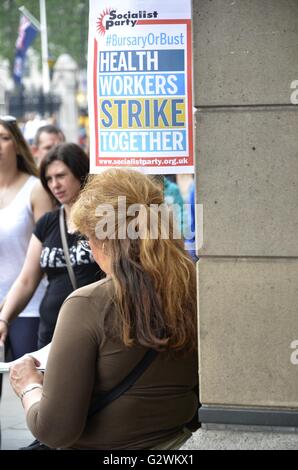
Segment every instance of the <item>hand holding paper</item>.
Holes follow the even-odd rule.
[[[20,362],[25,358],[29,356],[31,356],[36,360],[38,361],[40,365],[36,368],[39,370],[45,370],[48,356],[50,351],[51,343],[50,343],[42,349],[26,354],[20,358],[14,361],[8,362],[0,362],[0,373],[10,372],[9,371],[10,367]]]
[[[43,375],[41,371],[37,370],[36,366],[40,363],[33,357],[29,355],[27,356],[14,364],[10,369],[10,383],[14,391],[18,397],[22,398],[23,392],[26,388],[32,384],[38,384],[38,387],[41,388],[43,383]]]

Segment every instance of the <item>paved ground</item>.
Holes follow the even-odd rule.
[[[248,432],[239,427],[238,429],[233,431],[226,428],[221,430],[213,430],[199,429],[193,436],[182,448],[186,450],[241,450],[248,449],[255,450],[259,449],[278,450],[289,449],[294,450],[298,450],[298,432],[282,432],[277,433],[273,432],[260,432],[252,431]],[[32,442],[33,438],[26,425],[22,406],[19,399],[14,395],[8,382],[8,375],[4,374],[4,385],[0,410],[2,434],[2,450],[15,450],[22,446],[26,446]]]
[[[221,430],[209,430],[201,429],[194,434],[181,449],[188,450],[298,450],[298,433],[292,433],[286,432],[278,433],[270,431],[263,432],[257,431],[229,430],[225,429]]]
[[[2,450],[15,450],[22,446],[26,446],[32,442],[34,438],[27,428],[24,416],[23,408],[19,400],[13,392],[8,381],[8,374],[4,374],[4,379],[1,404],[0,409],[0,417],[2,436]]]

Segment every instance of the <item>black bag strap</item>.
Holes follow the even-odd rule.
[[[100,397],[98,401],[91,405],[88,415],[89,418],[104,408],[113,401],[118,398],[128,390],[137,380],[149,366],[154,360],[158,353],[157,351],[150,349],[146,353],[139,363],[135,367],[124,379],[111,390],[107,393],[101,397]]]
[[[74,291],[77,289],[77,284],[75,274],[71,264],[68,248],[66,233],[65,229],[64,212],[64,205],[60,206],[59,215],[59,220],[60,234],[65,258],[67,269],[71,283]]]

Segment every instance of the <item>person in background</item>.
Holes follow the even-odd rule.
[[[37,348],[37,333],[39,322],[39,306],[45,291],[45,286],[40,285],[41,277],[36,284],[35,294],[25,308],[25,304],[19,307],[19,317],[10,323],[9,328],[6,318],[2,315],[7,294],[22,269],[30,239],[36,223],[46,212],[52,209],[51,199],[37,178],[37,169],[28,146],[18,126],[15,118],[11,116],[0,116],[0,258],[1,262],[0,277],[0,315],[0,328],[4,329],[8,335],[8,344],[13,360]]]
[[[35,113],[28,113],[25,117],[25,122],[21,129],[24,137],[28,145],[32,146],[33,144],[36,133],[39,128],[47,124],[46,120],[41,118],[41,116]]]
[[[196,223],[195,216],[195,182],[193,181],[190,186],[188,196],[188,203],[189,209],[188,218],[188,222],[190,230],[191,236],[187,238],[188,239],[184,242],[186,243],[186,248],[189,252],[190,256],[195,260],[193,261],[197,261],[196,250],[195,245],[196,241],[195,236],[195,227]]]
[[[40,165],[41,161],[49,151],[55,146],[61,143],[65,143],[65,137],[61,129],[53,125],[49,124],[41,127],[37,130],[32,148],[32,152],[38,166]]]
[[[164,200],[170,207],[174,205],[176,211],[174,212],[177,222],[180,226],[182,236],[184,232],[185,223],[184,202],[178,185],[171,178],[170,180],[168,174],[163,178],[164,194]]]
[[[163,204],[163,190],[152,179],[138,172],[120,169],[110,169],[90,179],[72,208],[71,217],[73,225],[87,238],[95,260],[107,275],[106,279],[75,291],[64,303],[60,312],[44,376],[37,370],[33,357],[26,358],[11,368],[10,380],[15,393],[21,397],[30,431],[39,439],[52,448],[93,449],[178,449],[192,433],[184,428],[197,411],[198,403],[197,393],[198,379],[196,311],[196,278],[194,264],[184,249],[183,240],[173,238],[171,221],[168,239],[164,237],[161,216],[156,220],[156,237],[150,238],[151,216],[156,216],[156,206]],[[87,416],[90,406],[127,376],[149,349],[159,353],[132,387],[95,415]],[[129,231],[137,227],[142,236],[136,237]],[[119,203],[118,196],[126,197],[126,207]],[[139,214],[136,219],[130,214],[134,213],[139,206]]]
[[[13,116],[0,116],[0,259],[1,263],[0,272],[0,328],[5,329],[8,341],[6,349],[9,349],[12,359],[16,359],[37,348],[37,334],[39,322],[39,305],[44,293],[44,286],[39,285],[31,301],[16,320],[8,326],[8,322],[1,315],[7,293],[21,270],[29,243],[36,221],[46,212],[53,207],[50,199],[37,178],[37,169],[29,148]],[[4,342],[0,340],[0,347],[4,361]],[[0,374],[0,398],[2,393],[2,374]]]
[[[6,301],[1,313],[0,332],[0,340],[4,341],[6,337],[8,326],[19,314],[30,300],[44,274],[48,277],[48,286],[40,306],[40,320],[38,334],[38,349],[46,346],[52,339],[60,308],[63,302],[73,289],[69,276],[62,244],[59,226],[59,209],[47,213],[39,220],[31,237],[25,261],[22,270],[7,294]],[[56,199],[59,204],[63,204],[64,220],[67,229],[69,225],[69,216],[72,205],[78,196],[87,176],[89,169],[89,160],[81,148],[75,144],[60,144],[52,149],[41,162],[40,171],[41,182],[45,190]],[[86,285],[100,278],[102,273],[96,264],[90,252],[86,251],[79,241],[78,236],[67,231],[67,241],[71,262],[78,286]]]

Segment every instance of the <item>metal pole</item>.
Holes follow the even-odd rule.
[[[30,12],[25,6],[21,6],[20,8],[19,6],[19,12],[20,10],[22,14],[29,19],[29,20],[33,25],[39,32],[41,31],[41,27],[40,23]]]
[[[49,93],[50,89],[49,64],[48,66],[48,48],[47,31],[46,8],[46,0],[39,0],[40,8],[40,15],[41,37],[42,59],[42,74],[43,90],[44,94]]]

